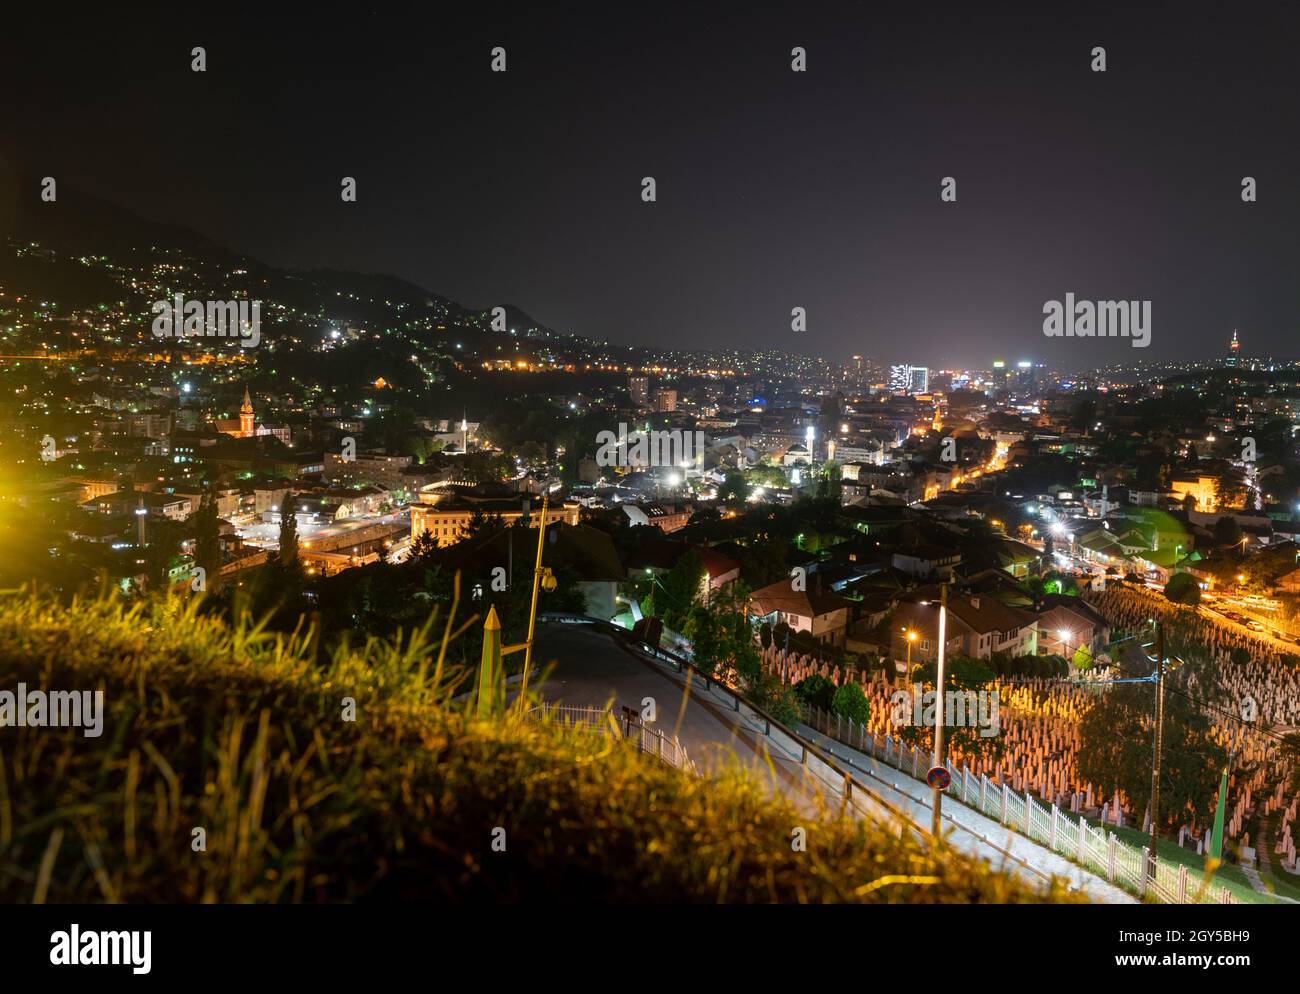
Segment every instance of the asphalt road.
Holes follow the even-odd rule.
[[[740,727],[723,707],[694,693],[688,695],[681,685],[607,636],[581,625],[545,625],[538,629],[537,655],[542,668],[554,664],[540,691],[549,703],[588,707],[612,706],[616,716],[625,705],[641,713],[649,699],[654,702],[657,728],[666,733],[674,733],[700,772],[707,775],[735,763],[755,772],[774,790],[783,790],[812,810],[811,794],[799,784],[808,777],[797,756],[769,745],[761,731]]]
[[[654,699],[659,729],[676,734],[701,773],[705,775],[735,763],[752,772],[773,791],[783,793],[803,811],[816,812],[819,798],[836,807],[839,803],[838,785],[816,775],[817,763],[802,764],[801,751],[781,736],[768,736],[758,721],[732,710],[726,693],[694,689],[687,695],[681,682],[668,668],[647,660],[609,637],[581,625],[543,625],[538,632],[538,659],[543,666],[554,664],[540,691],[548,702],[580,706],[612,706],[616,714],[623,705],[641,711],[646,698]],[[1040,884],[1043,878],[1006,857],[1008,851],[1041,873],[1062,876],[1097,902],[1135,903],[1136,898],[1051,851],[952,800],[943,807],[951,845]],[[851,762],[875,794],[875,798],[856,797],[860,810],[870,817],[890,818],[881,799],[925,828],[930,821],[927,787],[823,737],[806,727],[799,734],[833,750],[838,760]],[[884,782],[870,778],[866,773],[877,773]]]

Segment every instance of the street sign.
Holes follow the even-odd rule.
[[[947,789],[951,782],[951,773],[944,767],[940,766],[936,766],[929,769],[926,776],[927,783],[932,787],[942,791]]]

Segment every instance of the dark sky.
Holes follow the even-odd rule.
[[[279,14],[153,11],[85,17],[47,6],[10,25],[0,43],[0,150],[21,168],[108,198],[152,218],[182,223],[274,265],[392,272],[473,307],[514,302],[551,327],[626,343],[774,348],[936,365],[1044,357],[1078,369],[1114,362],[1216,355],[1237,326],[1248,354],[1300,355],[1300,14],[1296,4],[1159,7],[1088,14],[921,4],[753,5],[608,3],[450,14],[431,4]],[[1047,340],[1042,333],[1042,305],[1071,291],[1086,299],[1151,299],[1153,344],[1143,351],[1122,340]],[[798,336],[789,327],[791,307],[806,307],[810,330]],[[359,203],[339,202],[343,175],[358,178]],[[190,72],[191,46],[207,46],[208,72]],[[958,203],[939,202],[942,176],[957,178]],[[492,46],[508,49],[508,72],[489,72]],[[1241,178],[1258,179],[1259,203],[1241,203]],[[790,49],[807,48],[809,71],[790,72]],[[658,203],[640,202],[641,177],[658,181]],[[1092,46],[1106,47],[1108,71],[1090,71]]]

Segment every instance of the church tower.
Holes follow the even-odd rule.
[[[255,436],[254,413],[249,392],[246,385],[244,399],[240,409],[240,437],[248,438]]]

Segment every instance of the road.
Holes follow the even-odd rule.
[[[706,775],[737,762],[749,769],[761,762],[764,782],[776,786],[763,758],[767,747],[761,732],[739,727],[724,708],[698,694],[685,695],[683,686],[607,636],[580,625],[543,625],[539,630],[537,654],[540,666],[555,665],[542,687],[541,693],[548,702],[587,707],[604,707],[612,703],[616,715],[624,705],[641,713],[647,700],[653,700],[659,729],[675,733],[700,772]],[[806,775],[797,761],[776,748],[772,757],[781,780],[802,781]]]
[[[581,706],[629,706],[641,711],[645,698],[654,699],[660,729],[674,731],[703,775],[737,764],[754,773],[771,790],[785,795],[804,812],[816,812],[819,796],[832,805],[839,806],[838,780],[830,769],[817,762],[801,763],[802,749],[784,735],[768,735],[760,719],[733,710],[732,700],[725,691],[706,692],[697,685],[686,695],[683,681],[665,666],[615,642],[612,638],[581,625],[543,625],[538,632],[538,658],[541,665],[555,664],[540,691],[549,702]],[[1041,885],[1041,873],[1058,875],[1097,902],[1135,903],[1135,898],[1075,864],[953,800],[943,807],[951,845]],[[929,794],[923,785],[803,726],[798,732],[852,766],[874,793],[874,798],[855,797],[870,817],[890,818],[882,800],[924,827],[930,824]],[[1007,858],[1007,851],[1040,872],[1035,873]]]

